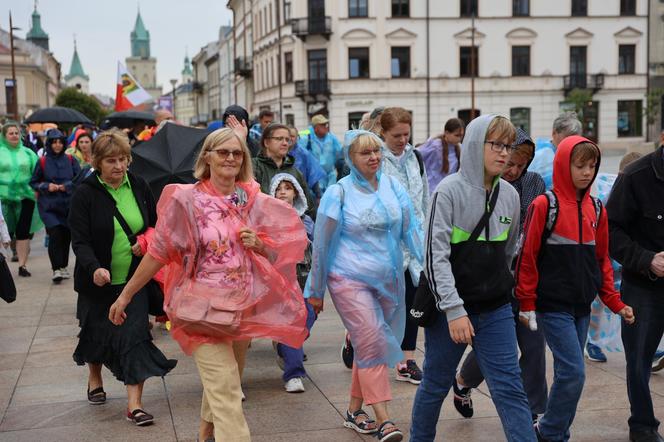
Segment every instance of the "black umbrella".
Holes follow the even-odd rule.
[[[25,124],[36,123],[71,123],[76,124],[81,123],[94,124],[91,120],[80,112],[74,109],[57,106],[40,109],[32,113],[24,122]]]
[[[146,112],[129,110],[127,111],[113,112],[104,119],[111,125],[120,128],[132,128],[136,121],[144,121],[148,125],[152,126],[156,125],[153,114]]]
[[[206,130],[182,126],[172,123],[168,123],[149,140],[136,145],[132,150],[132,162],[130,166],[131,172],[144,178],[150,185],[155,198],[159,198],[165,185],[173,183],[194,183],[193,169],[196,158],[205,138],[210,133]]]

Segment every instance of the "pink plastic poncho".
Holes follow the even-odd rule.
[[[292,206],[261,193],[257,182],[235,184],[246,196],[246,205],[237,205],[229,198],[219,195],[208,180],[194,185],[168,185],[164,189],[157,206],[158,218],[153,241],[148,245],[148,253],[165,266],[165,310],[172,322],[171,334],[186,354],[191,354],[200,344],[254,338],[269,338],[299,349],[307,335],[305,323],[307,313],[296,276],[296,264],[302,260],[307,243],[306,232],[300,219]],[[240,319],[236,327],[201,328],[183,324],[174,318],[172,306],[187,293],[199,293],[212,297],[211,301],[225,310],[239,313]],[[239,239],[239,231],[244,226],[255,231],[264,243],[269,258],[245,249]]]

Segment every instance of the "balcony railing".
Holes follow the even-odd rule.
[[[252,77],[253,66],[252,57],[248,56],[246,57],[242,56],[244,57],[239,57],[235,58],[234,65],[234,70],[236,74],[245,77]]]
[[[331,26],[332,21],[330,16],[323,16],[319,17],[314,17],[296,18],[291,20],[292,33],[305,41],[306,37],[312,35],[321,35],[328,39],[330,34],[332,33]]]
[[[331,93],[329,80],[325,79],[317,79],[315,80],[301,80],[295,81],[295,95],[303,99],[307,96],[315,97],[319,95],[323,95],[329,97]]]
[[[589,75],[581,74],[574,74],[570,75],[564,76],[564,89],[566,95],[574,89],[578,89],[591,90],[595,93],[603,88],[604,84],[604,74],[593,74]]]

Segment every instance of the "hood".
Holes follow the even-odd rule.
[[[349,149],[354,139],[361,135],[368,135],[374,138],[380,143],[382,152],[385,150],[384,142],[377,135],[372,132],[358,129],[359,130],[350,130],[345,133],[343,145],[343,152],[345,161],[350,169],[350,176],[354,183],[370,192],[375,192],[375,190],[359,171],[357,169],[351,160],[349,153]],[[380,181],[382,174],[382,164],[383,160],[382,157],[376,176],[377,180]]]
[[[279,173],[274,176],[271,181],[269,193],[271,196],[276,198],[276,192],[277,188],[282,181],[288,181],[295,187],[296,195],[293,206],[300,217],[305,214],[308,207],[306,197],[302,188],[295,177],[287,173]]]
[[[227,119],[230,115],[234,115],[240,122],[244,120],[249,128],[249,124],[250,125],[248,112],[242,107],[238,105],[231,105],[226,108],[222,117],[222,121],[225,125]]]
[[[522,144],[530,144],[533,150],[533,155],[527,163],[521,176],[523,176],[534,159],[534,155],[536,147],[535,144],[529,135],[522,128],[518,127],[516,129],[516,139],[513,146],[523,145]]]
[[[595,173],[583,197],[584,200],[589,197],[591,187],[597,176],[601,162],[601,152],[596,144],[584,137],[575,135],[564,138],[558,146],[554,159],[553,168],[553,189],[556,193],[557,197],[563,199],[570,201],[577,201],[576,190],[572,182],[570,167],[571,165],[571,158],[574,147],[580,143],[587,142],[595,145],[600,153],[597,163]]]
[[[48,155],[57,155],[53,151],[51,147],[54,140],[60,139],[63,144],[63,149],[59,155],[63,154],[66,148],[66,144],[67,138],[64,134],[57,129],[51,129],[48,133],[45,144],[45,149]]]
[[[488,114],[476,118],[470,122],[466,128],[461,150],[461,155],[459,172],[464,178],[474,186],[484,188],[484,142],[486,138],[486,134],[491,121],[500,115],[494,114]]]

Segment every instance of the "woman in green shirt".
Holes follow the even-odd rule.
[[[107,312],[138,265],[141,253],[139,244],[132,245],[134,237],[154,226],[156,221],[156,204],[148,185],[143,179],[126,171],[132,155],[126,135],[116,129],[99,134],[92,147],[92,165],[95,171],[80,184],[72,199],[69,220],[72,236],[72,245],[76,258],[74,277],[74,288],[79,295],[77,315],[80,322],[79,343],[72,357],[80,365],[89,365],[88,400],[93,405],[104,403],[106,398],[100,369],[104,364],[127,388],[128,401],[127,418],[139,426],[151,424],[154,417],[142,409],[142,385],[148,377],[165,375],[175,366],[177,361],[167,359],[153,343],[149,330],[147,293],[143,290],[137,294],[127,308],[133,312],[124,326],[116,327],[107,318]],[[122,226],[121,221],[125,222],[132,233],[131,241]]]

